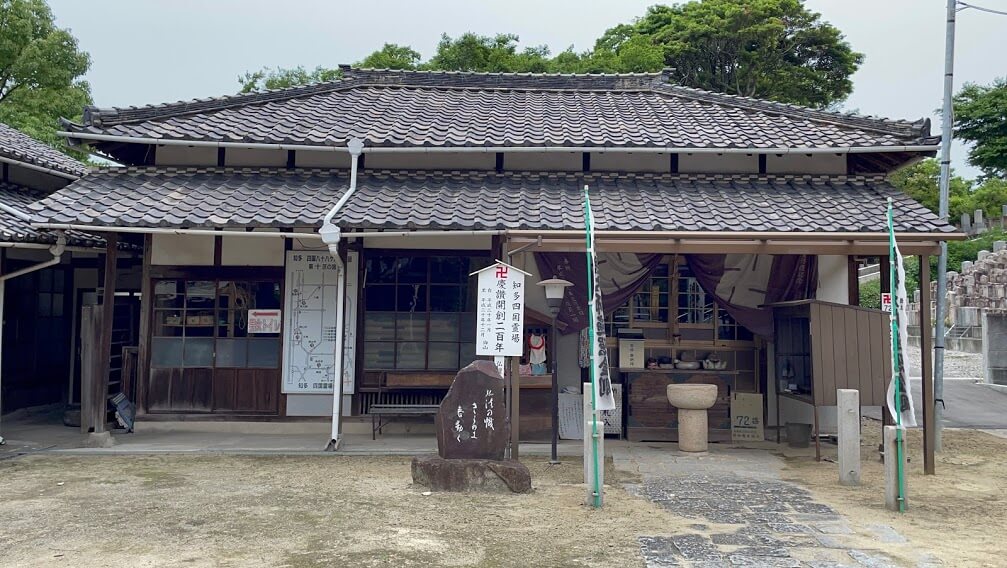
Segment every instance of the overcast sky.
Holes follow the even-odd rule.
[[[455,36],[470,30],[479,34],[512,33],[519,35],[523,45],[547,44],[555,53],[572,45],[577,51],[587,50],[605,29],[643,14],[653,0],[481,0],[372,0],[365,2],[340,2],[317,0],[95,0],[48,0],[60,26],[70,28],[94,61],[87,75],[97,106],[122,106],[164,102],[234,93],[239,74],[266,66],[330,66],[357,61],[386,42],[410,45],[428,59],[442,32]],[[941,105],[945,22],[945,0],[807,0],[806,4],[844,32],[854,49],[866,55],[865,63],[854,76],[854,91],[845,105],[862,113],[897,118],[932,117],[934,133],[940,133],[940,117],[933,112]],[[959,13],[955,77],[956,88],[966,81],[987,83],[1007,73],[1007,17],[967,10]],[[977,172],[965,164],[965,148],[953,145],[954,161],[959,173],[971,176]],[[1007,10],[1007,0],[973,0],[972,4]]]

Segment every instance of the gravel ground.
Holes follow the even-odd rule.
[[[637,536],[664,533],[685,520],[621,489],[620,474],[605,473],[611,484],[605,509],[598,511],[583,506],[582,464],[578,458],[565,458],[561,466],[548,466],[546,458],[525,461],[533,473],[534,492],[522,495],[430,493],[411,483],[409,458],[335,457],[132,456],[68,457],[39,455],[0,462],[3,497],[0,501],[0,566],[297,566],[643,566]]]
[[[948,378],[963,378],[982,379],[984,375],[982,355],[974,353],[946,350],[944,362],[944,376]],[[919,347],[909,349],[910,372],[912,376],[921,376],[921,363],[922,359]]]

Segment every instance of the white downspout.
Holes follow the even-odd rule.
[[[61,257],[65,250],[66,238],[64,232],[59,232],[57,236],[57,243],[49,248],[53,258],[49,260],[18,270],[9,274],[0,275],[0,427],[2,427],[2,354],[3,348],[2,335],[4,312],[5,288],[5,282],[16,277],[52,266],[61,262]],[[24,215],[15,209],[10,208],[6,205],[0,204],[0,208],[17,216]],[[5,444],[5,439],[0,434],[0,445]]]
[[[345,322],[346,268],[339,254],[340,228],[331,221],[356,190],[358,164],[363,148],[363,141],[355,139],[348,142],[348,148],[351,155],[351,169],[348,189],[324,217],[322,226],[319,230],[322,239],[335,259],[337,270],[336,333],[334,351],[333,392],[331,430],[330,439],[325,448],[328,452],[337,450],[341,442],[341,407],[343,372]]]

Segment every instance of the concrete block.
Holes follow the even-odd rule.
[[[994,241],[993,246],[993,252],[998,252],[1002,251],[1007,250],[1007,241]]]
[[[848,486],[855,486],[860,484],[861,471],[860,450],[860,402],[859,391],[854,389],[837,389],[838,413],[838,463],[840,484]]]

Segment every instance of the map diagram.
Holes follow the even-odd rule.
[[[311,252],[289,251],[287,262],[287,338],[283,392],[292,393],[329,392],[333,389],[337,316],[337,281],[338,273],[336,260],[329,254]]]

